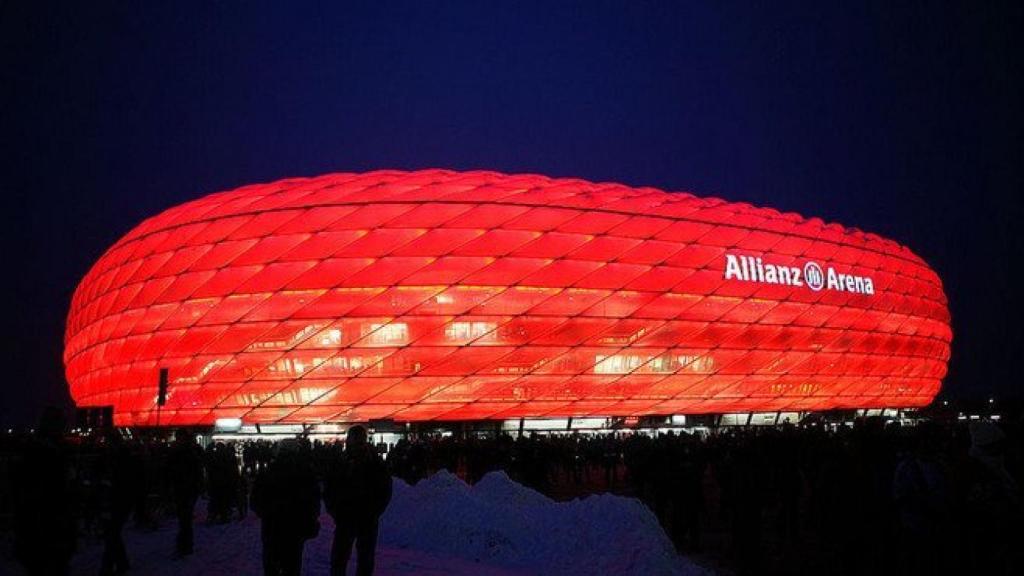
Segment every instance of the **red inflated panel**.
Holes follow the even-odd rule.
[[[159,368],[169,369],[170,389],[162,423],[207,424],[220,417],[239,417],[248,422],[317,422],[389,417],[404,420],[585,416],[922,406],[934,399],[946,371],[952,337],[946,300],[939,277],[909,249],[871,234],[771,210],[678,193],[528,175],[430,170],[337,174],[242,187],[177,206],[140,224],[112,247],[91,269],[75,292],[67,322],[64,359],[72,395],[79,406],[113,404],[118,425],[154,424]]]

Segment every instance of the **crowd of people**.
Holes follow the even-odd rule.
[[[495,468],[507,471],[515,480],[558,499],[608,491],[639,497],[654,512],[680,552],[713,556],[714,563],[742,574],[762,573],[917,574],[968,573],[1017,574],[1024,570],[1024,530],[1020,486],[1023,463],[1020,422],[1001,425],[985,420],[942,424],[926,421],[910,427],[870,417],[850,426],[731,427],[708,434],[680,433],[586,436],[574,435],[479,438],[432,438],[398,442],[387,458],[393,473],[411,484],[441,467],[456,471],[470,483]]]
[[[391,497],[392,481],[384,461],[362,426],[350,427],[344,442],[314,445],[299,439],[286,439],[273,444],[261,441],[242,446],[217,442],[202,448],[192,430],[178,430],[172,442],[127,440],[117,431],[68,441],[60,411],[47,410],[34,434],[0,440],[0,517],[10,515],[14,555],[30,576],[59,576],[67,573],[80,536],[94,536],[103,542],[100,576],[127,573],[131,564],[122,536],[126,523],[133,518],[140,527],[152,527],[163,518],[174,518],[178,527],[173,547],[176,558],[195,554],[194,520],[198,503],[205,494],[207,523],[223,523],[245,518],[250,508],[260,518],[264,574],[271,576],[297,576],[301,573],[303,544],[319,534],[321,500],[335,525],[331,562],[331,576],[344,576],[353,548],[356,552],[356,569],[359,576],[373,574],[379,521]]]
[[[1019,424],[984,421],[906,426],[868,418],[851,427],[797,426],[731,428],[702,433],[571,435],[411,435],[390,446],[374,446],[361,426],[352,427],[343,443],[291,439],[275,442],[211,443],[203,450],[190,430],[178,430],[173,441],[128,439],[114,432],[68,442],[59,413],[47,412],[35,434],[0,443],[0,511],[11,511],[16,555],[30,574],[65,574],[79,535],[90,534],[103,542],[102,574],[126,572],[130,556],[120,536],[129,520],[144,527],[174,518],[178,528],[174,549],[178,556],[196,553],[193,525],[197,504],[205,498],[207,523],[232,522],[254,512],[262,522],[263,563],[266,574],[299,574],[304,542],[318,534],[321,505],[334,521],[331,573],[342,574],[355,548],[358,574],[372,574],[379,521],[391,497],[391,475],[411,484],[445,468],[472,484],[494,469],[557,500],[608,491],[639,498],[655,513],[678,550],[739,574],[766,573],[914,574],[919,573],[1019,573],[1022,568],[1021,443]]]

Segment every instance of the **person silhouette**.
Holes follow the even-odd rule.
[[[168,472],[178,524],[178,531],[176,539],[176,553],[180,556],[193,554],[193,522],[194,508],[202,487],[203,479],[203,453],[201,447],[196,443],[194,434],[186,429],[181,429],[176,434],[168,459]]]
[[[118,432],[110,431],[106,437],[105,472],[102,483],[105,507],[103,515],[104,546],[100,572],[101,576],[122,573],[128,570],[129,562],[122,536],[122,530],[131,512],[136,499],[135,494],[139,487],[141,480],[137,475],[136,459]]]
[[[379,520],[391,499],[392,485],[390,476],[384,463],[368,442],[366,429],[361,426],[354,426],[347,431],[345,453],[332,464],[326,478],[324,498],[327,510],[336,523],[331,555],[331,576],[344,576],[353,546],[357,552],[357,575],[370,576],[374,570]]]
[[[302,453],[298,440],[287,439],[279,442],[277,455],[264,471],[259,474],[254,484],[251,499],[251,508],[261,520],[261,533],[264,573],[268,576],[298,576],[301,571],[303,548],[305,541],[319,534],[320,487],[307,454]]]
[[[14,486],[15,498],[15,555],[30,576],[60,576],[68,573],[68,564],[76,549],[77,529],[72,484],[72,471],[64,438],[65,421],[63,412],[55,407],[47,407],[42,414],[37,432],[24,443],[16,469]]]

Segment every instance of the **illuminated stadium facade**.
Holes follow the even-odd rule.
[[[161,425],[207,425],[224,418],[250,423],[343,423],[387,418],[399,422],[793,411],[924,406],[937,394],[946,371],[952,338],[945,296],[938,276],[909,249],[871,234],[768,209],[652,189],[528,175],[430,170],[337,174],[242,187],[177,206],[139,224],[101,257],[76,289],[68,318],[64,359],[72,396],[79,406],[112,406],[117,425],[155,425],[159,369],[168,369],[169,387]]]

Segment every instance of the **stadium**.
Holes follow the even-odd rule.
[[[776,210],[655,189],[531,175],[427,170],[324,175],[241,187],[173,207],[139,224],[105,253],[78,284],[67,319],[64,359],[71,395],[79,407],[111,407],[116,426],[191,425],[325,425],[384,420],[396,423],[668,418],[675,415],[781,413],[922,407],[934,398],[946,373],[952,335],[946,299],[939,276],[908,248],[872,234]],[[159,391],[161,370],[166,370],[166,395]]]

